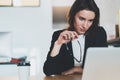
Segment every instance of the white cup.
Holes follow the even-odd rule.
[[[18,74],[19,80],[29,80],[30,74],[30,63],[22,62],[17,65],[18,67]]]

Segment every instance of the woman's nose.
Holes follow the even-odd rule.
[[[88,23],[86,20],[83,24],[84,29],[86,26],[87,28]]]

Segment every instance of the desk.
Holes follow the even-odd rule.
[[[72,75],[64,76],[62,75],[50,76],[45,77],[43,80],[81,80],[81,78],[82,76],[77,74],[76,75]]]
[[[77,75],[72,75],[64,76],[60,75],[52,76],[32,76],[31,75],[30,80],[81,80],[81,75],[75,74]],[[19,80],[18,77],[19,76],[0,76],[0,80]]]
[[[115,39],[109,40],[107,41],[108,45],[111,45],[116,47],[120,47],[120,37]]]

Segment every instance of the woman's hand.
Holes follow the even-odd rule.
[[[68,75],[76,73],[82,74],[83,70],[80,66],[76,66],[78,67],[74,67],[64,72],[62,72],[62,75]]]
[[[64,44],[68,42],[77,38],[78,38],[78,34],[74,31],[70,31],[66,30],[62,32],[56,41],[50,55],[52,57],[54,57],[59,54],[60,49],[63,43]]]
[[[66,43],[70,41],[78,38],[78,34],[74,31],[70,31],[66,30],[62,32],[59,37],[57,41],[55,41],[59,44],[63,44]]]

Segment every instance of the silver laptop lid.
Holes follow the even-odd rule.
[[[89,48],[87,51],[86,59],[84,68],[83,73],[82,80],[120,80],[120,48]]]

